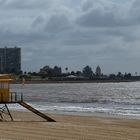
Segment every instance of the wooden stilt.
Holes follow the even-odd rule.
[[[2,121],[4,121],[8,118],[5,117],[6,115],[10,117],[11,121],[13,121],[13,118],[10,112],[6,103],[5,103],[3,107],[1,108],[0,109],[0,116]]]
[[[7,105],[5,103],[5,106],[11,119],[12,122],[13,120],[13,118],[9,110]]]
[[[19,102],[20,105],[31,111],[37,115],[45,119],[50,122],[57,122],[55,120],[51,118],[39,111],[34,108],[28,104],[22,101],[23,102]]]

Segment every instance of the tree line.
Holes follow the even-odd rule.
[[[135,75],[133,77],[131,73],[126,73],[126,71],[123,75],[121,72],[119,72],[116,74],[112,74],[106,75],[102,73],[93,72],[92,68],[88,65],[84,67],[83,68],[81,71],[69,71],[68,67],[65,68],[65,72],[62,72],[62,68],[57,66],[52,67],[48,66],[44,66],[39,72],[22,72],[22,74],[20,74],[20,78],[24,77],[25,78],[29,80],[33,79],[32,78],[32,76],[40,76],[41,79],[56,80],[68,80],[72,79],[77,80],[120,80],[118,81],[125,80],[140,80],[140,76]]]

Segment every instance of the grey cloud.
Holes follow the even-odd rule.
[[[89,0],[88,0],[84,2],[82,8],[83,11],[87,11],[91,9],[92,7],[93,9],[93,1]]]
[[[130,42],[128,43],[132,42],[136,42],[134,41],[139,40],[138,34],[137,36],[134,32],[135,29],[134,28],[132,33],[132,30],[128,29],[116,28],[111,29],[113,28],[108,28],[110,29],[105,29],[100,31],[99,33],[107,37],[118,38],[122,39],[124,42]]]
[[[131,5],[134,5],[128,9],[126,7],[126,11],[125,12],[124,6],[115,4],[115,3],[109,7],[105,8],[107,7],[105,5],[101,5],[97,7],[92,6],[91,1],[87,1],[89,2],[86,9],[89,9],[90,7],[90,10],[86,11],[85,10],[77,20],[76,22],[80,25],[84,27],[96,28],[97,27],[122,27],[136,25],[140,24],[140,19],[139,14],[140,10],[136,12],[134,12],[135,10],[135,6],[136,4],[138,8],[140,6],[139,2],[136,2],[139,0],[136,0],[133,4],[131,1]],[[125,14],[123,13],[124,11],[125,13]],[[122,13],[119,12],[121,11]],[[136,14],[133,14],[134,13]]]
[[[39,0],[41,1],[35,0],[21,0],[23,1],[15,0],[5,0],[5,2],[3,2],[3,5],[0,5],[11,9],[21,9],[19,10],[24,9],[34,9],[49,8],[51,6],[52,2],[49,0],[45,1],[47,0]]]
[[[113,29],[111,28],[107,29],[108,28],[98,29],[89,29],[89,28],[85,30],[78,29],[76,30],[71,30],[71,32],[67,33],[63,38],[62,43],[65,45],[73,45],[73,46],[77,45],[86,46],[90,45],[94,46],[103,44],[107,44],[112,41],[116,41],[114,40],[119,39],[121,42],[122,40],[127,42],[129,41],[133,41],[131,42],[138,40],[137,35],[135,35],[132,31],[127,29],[113,28]]]
[[[46,31],[52,33],[59,33],[60,31],[60,33],[66,30],[70,29],[70,26],[68,18],[64,15],[60,15],[58,14],[56,15],[52,15],[47,24],[45,28]]]
[[[68,37],[64,36],[66,37],[64,38],[62,43],[64,43],[66,45],[74,45],[72,46],[79,45],[83,45],[81,46],[86,45],[84,46],[92,45],[101,44],[105,42],[107,38],[102,34],[100,34],[100,31],[98,31],[92,30],[94,31],[89,30],[85,31],[81,30],[74,30],[76,31],[72,31],[66,36]]]
[[[140,6],[140,1],[138,0],[134,0],[132,6],[132,8],[139,8]]]
[[[114,27],[121,26],[119,27],[124,26],[133,25],[132,21],[128,21],[128,19],[119,19],[116,17],[115,16],[113,12],[112,11],[108,12],[103,12],[98,9],[99,10],[93,10],[87,13],[82,15],[77,21],[78,24],[85,27]]]
[[[0,5],[1,5],[5,4],[7,0],[0,0]]]
[[[40,25],[44,22],[44,18],[41,16],[39,16],[33,21],[32,26],[35,27],[36,27]]]
[[[6,45],[9,46],[16,46],[22,47],[22,51],[24,54],[22,59],[23,61],[23,67],[38,68],[42,65],[50,64],[67,65],[71,67],[76,66],[76,64],[80,66],[87,64],[93,65],[100,64],[108,64],[104,67],[109,67],[109,64],[117,63],[119,62],[121,67],[121,59],[128,60],[132,59],[133,63],[135,59],[139,61],[139,50],[134,46],[139,46],[140,32],[139,28],[140,24],[140,9],[140,5],[139,0],[129,0],[125,1],[120,0],[116,1],[108,0],[109,1],[103,0],[66,0],[22,0],[24,1],[16,0],[0,0],[0,20],[1,18],[0,27],[0,43],[1,47]],[[131,54],[133,50],[133,54],[137,54],[137,57]]]
[[[138,0],[134,0],[131,7],[130,11],[130,15],[132,18],[132,20],[134,20],[138,22],[139,24],[140,20],[140,1]]]
[[[118,47],[114,46],[109,46],[105,47],[95,53],[102,55],[105,55],[107,57],[111,57],[112,58],[117,56],[117,58],[119,58],[118,55],[121,56],[125,57],[124,56],[124,54],[128,54],[129,52],[129,51],[119,46],[120,47],[116,46]]]

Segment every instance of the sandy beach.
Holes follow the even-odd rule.
[[[58,122],[48,122],[32,113],[28,112],[19,112],[15,111],[17,112],[12,112],[12,114],[14,118],[14,122],[0,122],[0,140],[139,140],[140,138],[140,120],[132,119],[115,118],[111,118],[99,117],[91,116],[59,115],[50,114],[48,115],[57,121]]]

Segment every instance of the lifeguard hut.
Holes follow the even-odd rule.
[[[4,75],[0,75],[0,103],[3,103],[10,102],[10,94],[9,83],[12,79],[11,80],[10,75],[8,75],[2,74]]]
[[[11,120],[13,120],[12,116],[7,106],[8,105],[6,104],[11,102],[10,95],[9,81],[10,82],[12,80],[10,75],[6,74],[0,74],[0,104],[4,104],[5,105],[1,107],[0,110],[0,114],[1,120],[4,120],[4,114],[6,114],[10,116]]]
[[[7,74],[0,74],[0,104],[4,104],[5,105],[1,107],[0,110],[0,116],[2,121],[5,120],[5,115],[8,115],[10,118],[12,122],[13,120],[13,118],[8,108],[7,104],[13,104],[17,103],[24,107],[25,108],[31,111],[37,115],[38,115],[46,120],[50,122],[54,122],[56,121],[42,113],[28,104],[23,100],[23,95],[22,93],[10,92],[10,87],[9,85],[11,80],[12,82],[11,75]]]

